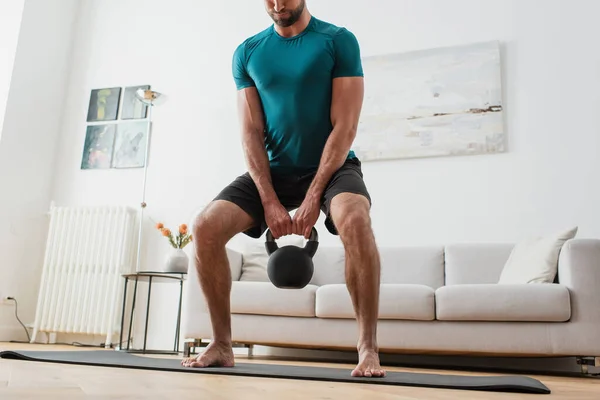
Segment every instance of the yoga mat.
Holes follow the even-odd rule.
[[[470,390],[538,394],[549,394],[550,390],[539,381],[528,377],[516,376],[468,376],[386,371],[386,377],[372,378],[355,378],[350,375],[351,369],[305,366],[249,363],[239,362],[232,368],[183,368],[178,359],[156,358],[135,355],[117,351],[93,350],[91,351],[8,351],[0,352],[0,358],[30,361],[85,365],[92,366],[128,368],[180,372],[214,374],[238,376],[341,382],[363,384],[372,384]]]

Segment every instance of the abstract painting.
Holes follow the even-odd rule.
[[[357,134],[352,149],[363,161],[428,157],[498,153],[505,151],[505,136],[503,122],[503,112],[500,52],[498,42],[487,42],[459,46],[369,57],[363,60],[365,79],[365,97]]]
[[[113,168],[140,168],[145,166],[146,158],[146,152],[147,140],[149,129],[149,125],[147,121],[137,122],[122,123],[118,125],[115,143],[113,162],[112,164]]]
[[[146,118],[147,114],[147,109],[148,107],[141,102],[136,98],[136,91],[139,89],[150,90],[150,85],[141,86],[129,87],[125,88],[123,98],[123,104],[122,108],[121,119],[125,120],[134,119],[142,119]]]
[[[81,169],[107,169],[111,167],[115,137],[116,127],[113,123],[112,125],[96,125],[88,126],[87,129],[82,158]]]

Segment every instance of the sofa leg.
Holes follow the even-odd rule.
[[[195,339],[193,340],[184,342],[184,352],[183,350],[184,357],[190,357],[193,351],[194,354],[195,352],[197,347],[201,344],[201,340]]]
[[[584,376],[589,374],[589,366],[598,367],[600,366],[600,357],[576,357],[577,364],[581,366],[581,372]]]
[[[202,342],[202,339],[196,339],[192,340],[184,341],[184,347],[183,351],[184,357],[190,357],[192,353],[195,353],[197,347],[205,347],[209,344]],[[248,357],[253,357],[254,344],[233,343],[231,347],[243,347],[248,349]]]
[[[186,358],[191,356],[192,342],[184,342],[184,346],[183,353],[184,357]]]

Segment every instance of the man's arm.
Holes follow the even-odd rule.
[[[333,79],[333,85],[331,115],[333,129],[325,145],[316,174],[308,190],[302,205],[294,216],[292,231],[302,235],[308,239],[312,229],[318,218],[320,211],[320,204],[321,198],[327,184],[335,172],[344,164],[356,134],[363,101],[364,81],[362,77],[342,77]]]
[[[316,174],[308,190],[302,205],[294,216],[293,225],[293,232],[302,234],[308,239],[311,230],[318,218],[320,211],[320,200],[327,184],[335,172],[342,166],[346,159],[356,135],[364,94],[364,82],[359,43],[354,35],[346,29],[340,29],[334,37],[333,46],[335,62],[332,72],[332,101],[330,113],[333,127],[322,153]]]
[[[265,221],[275,239],[291,233],[292,229],[292,223],[290,215],[280,202],[273,187],[268,156],[265,146],[265,127],[263,110],[257,88],[247,69],[247,59],[245,42],[237,47],[233,57],[232,71],[237,90],[238,117],[241,123],[242,145],[249,174],[257,188],[264,211]]]
[[[249,173],[257,188],[264,209],[265,221],[275,239],[292,233],[292,221],[288,212],[281,203],[273,187],[270,169],[270,165],[264,143],[264,120],[261,102],[256,87],[248,87],[238,91],[238,110],[242,126],[242,142]]]
[[[278,200],[272,184],[268,156],[264,144],[264,121],[262,108],[256,87],[248,87],[238,91],[238,110],[239,116],[242,126],[242,142],[244,153],[250,176],[256,184],[263,206],[271,204]]]
[[[364,77],[341,77],[333,80],[333,85],[331,115],[333,129],[326,143],[316,175],[307,193],[307,197],[314,201],[319,202],[326,185],[336,171],[342,166],[346,159],[356,135],[358,125],[364,97]]]

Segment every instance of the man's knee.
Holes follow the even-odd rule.
[[[357,194],[344,193],[335,197],[332,202],[331,211],[333,221],[340,235],[342,240],[346,242],[351,241],[362,240],[371,233],[370,203],[364,196]]]
[[[225,246],[230,239],[237,234],[250,227],[252,221],[249,216],[236,205],[226,201],[218,200],[212,202],[194,218],[192,229],[193,239],[196,246],[200,246],[206,248],[214,248],[214,246]]]
[[[193,240],[198,250],[209,248],[218,243],[220,238],[215,234],[217,231],[216,227],[217,225],[216,217],[211,213],[204,210],[195,217],[192,228]]]

